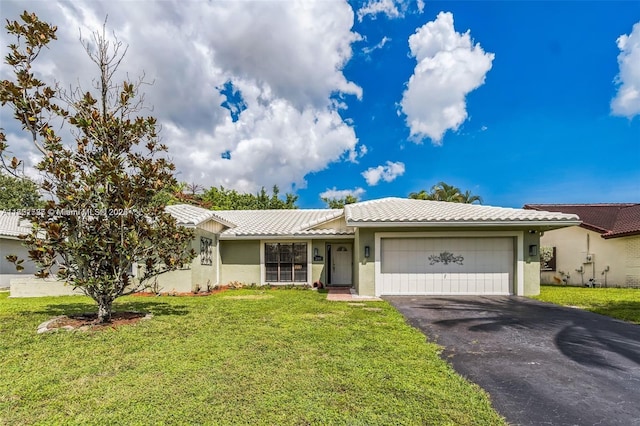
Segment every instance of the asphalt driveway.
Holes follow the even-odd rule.
[[[394,305],[407,319],[410,324],[419,329],[431,340],[445,347],[443,355],[460,374],[484,388],[490,395],[495,409],[512,424],[535,425],[640,425],[640,326],[627,323],[577,309],[561,307],[520,297],[426,297],[404,296],[383,298]]]

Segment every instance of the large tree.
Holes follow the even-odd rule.
[[[349,194],[342,198],[336,198],[322,197],[321,200],[326,203],[328,208],[333,209],[342,209],[345,205],[349,204],[353,204],[358,202],[358,197]]]
[[[34,14],[24,12],[20,17],[21,21],[7,21],[6,30],[17,40],[10,45],[5,60],[12,69],[15,79],[0,82],[0,104],[10,107],[42,157],[35,167],[40,173],[42,189],[51,196],[42,213],[31,211],[24,214],[33,224],[32,233],[23,237],[31,259],[41,267],[38,276],[45,277],[52,273],[80,289],[97,303],[99,322],[110,322],[113,301],[117,298],[148,286],[158,274],[179,268],[191,261],[196,254],[189,248],[193,233],[177,225],[175,219],[166,212],[155,196],[166,188],[175,186],[174,165],[165,158],[167,149],[159,140],[154,117],[137,116],[143,106],[139,89],[144,80],[116,82],[116,72],[126,52],[126,47],[119,41],[106,41],[104,29],[92,35],[91,43],[83,41],[89,58],[97,65],[98,74],[91,91],[74,90],[60,92],[37,78],[32,67],[41,51],[56,39],[56,27],[42,21]],[[9,146],[5,134],[0,131],[0,154],[7,169],[15,175],[21,165],[21,159],[7,157]],[[136,279],[131,276],[134,263],[143,265]],[[9,255],[19,269],[21,260]],[[59,132],[59,124],[68,131]]]
[[[0,210],[8,210],[32,208],[42,207],[43,203],[36,184],[30,178],[14,176],[8,173],[0,171]]]
[[[469,190],[462,192],[462,190],[456,186],[450,185],[444,182],[439,182],[431,188],[429,192],[422,190],[418,192],[413,192],[409,194],[409,198],[415,199],[426,200],[441,201],[471,204],[477,202],[482,204],[482,199],[480,196],[472,194]]]
[[[268,194],[263,186],[257,194],[245,193],[241,193],[235,190],[226,189],[223,187],[212,187],[203,193],[199,198],[201,203],[209,208],[216,210],[257,210],[280,209],[298,209],[296,203],[299,196],[289,193],[285,194],[285,198],[281,200],[279,186],[273,186],[271,194]]]

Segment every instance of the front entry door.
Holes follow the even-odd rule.
[[[352,248],[351,244],[342,243],[340,244],[331,244],[331,255],[330,259],[331,263],[331,276],[330,285],[352,285],[352,265],[353,261]]]

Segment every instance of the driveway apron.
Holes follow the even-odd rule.
[[[485,296],[443,297],[404,296],[384,297],[403,314],[411,325],[419,329],[432,341],[444,346],[443,357],[451,363],[457,372],[485,389],[491,397],[494,408],[505,417],[510,424],[535,425],[640,425],[640,326],[572,308],[566,308],[521,297]]]

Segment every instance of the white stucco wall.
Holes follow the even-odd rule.
[[[63,296],[83,294],[81,290],[74,290],[72,286],[60,281],[39,279],[34,277],[23,277],[21,278],[16,278],[11,280],[10,287],[10,297],[14,298],[19,297],[32,297],[55,296]]]
[[[78,291],[73,291],[71,286],[52,280],[44,280],[36,279],[33,275],[37,270],[36,265],[29,261],[27,249],[22,246],[22,242],[16,239],[0,238],[0,288],[10,288],[11,297],[26,297],[51,296],[78,294]],[[188,267],[157,276],[157,289],[162,292],[190,292],[196,289],[206,290],[208,284],[211,288],[218,283],[218,240],[216,235],[202,229],[197,229],[191,246],[196,252],[196,257]],[[213,244],[211,248],[212,260],[212,265],[202,265],[200,257],[200,237],[210,238]],[[16,254],[18,258],[25,259],[23,272],[17,272],[14,265],[6,260],[5,255]]]
[[[605,239],[598,233],[578,226],[571,227],[546,232],[541,239],[541,247],[556,247],[556,271],[546,272],[541,272],[541,283],[560,284],[563,277],[562,272],[569,275],[568,284],[575,285],[582,285],[592,278],[604,285],[611,286],[640,286],[640,236]],[[587,254],[592,254],[592,263],[586,263]],[[578,271],[581,267],[584,271],[583,275]]]
[[[11,279],[20,278],[33,278],[33,274],[37,271],[36,265],[28,259],[28,251],[22,244],[21,240],[9,238],[0,238],[0,288],[9,288]],[[6,260],[6,255],[15,255],[20,259],[25,259],[22,265],[25,269],[20,272],[17,271],[15,265]]]

